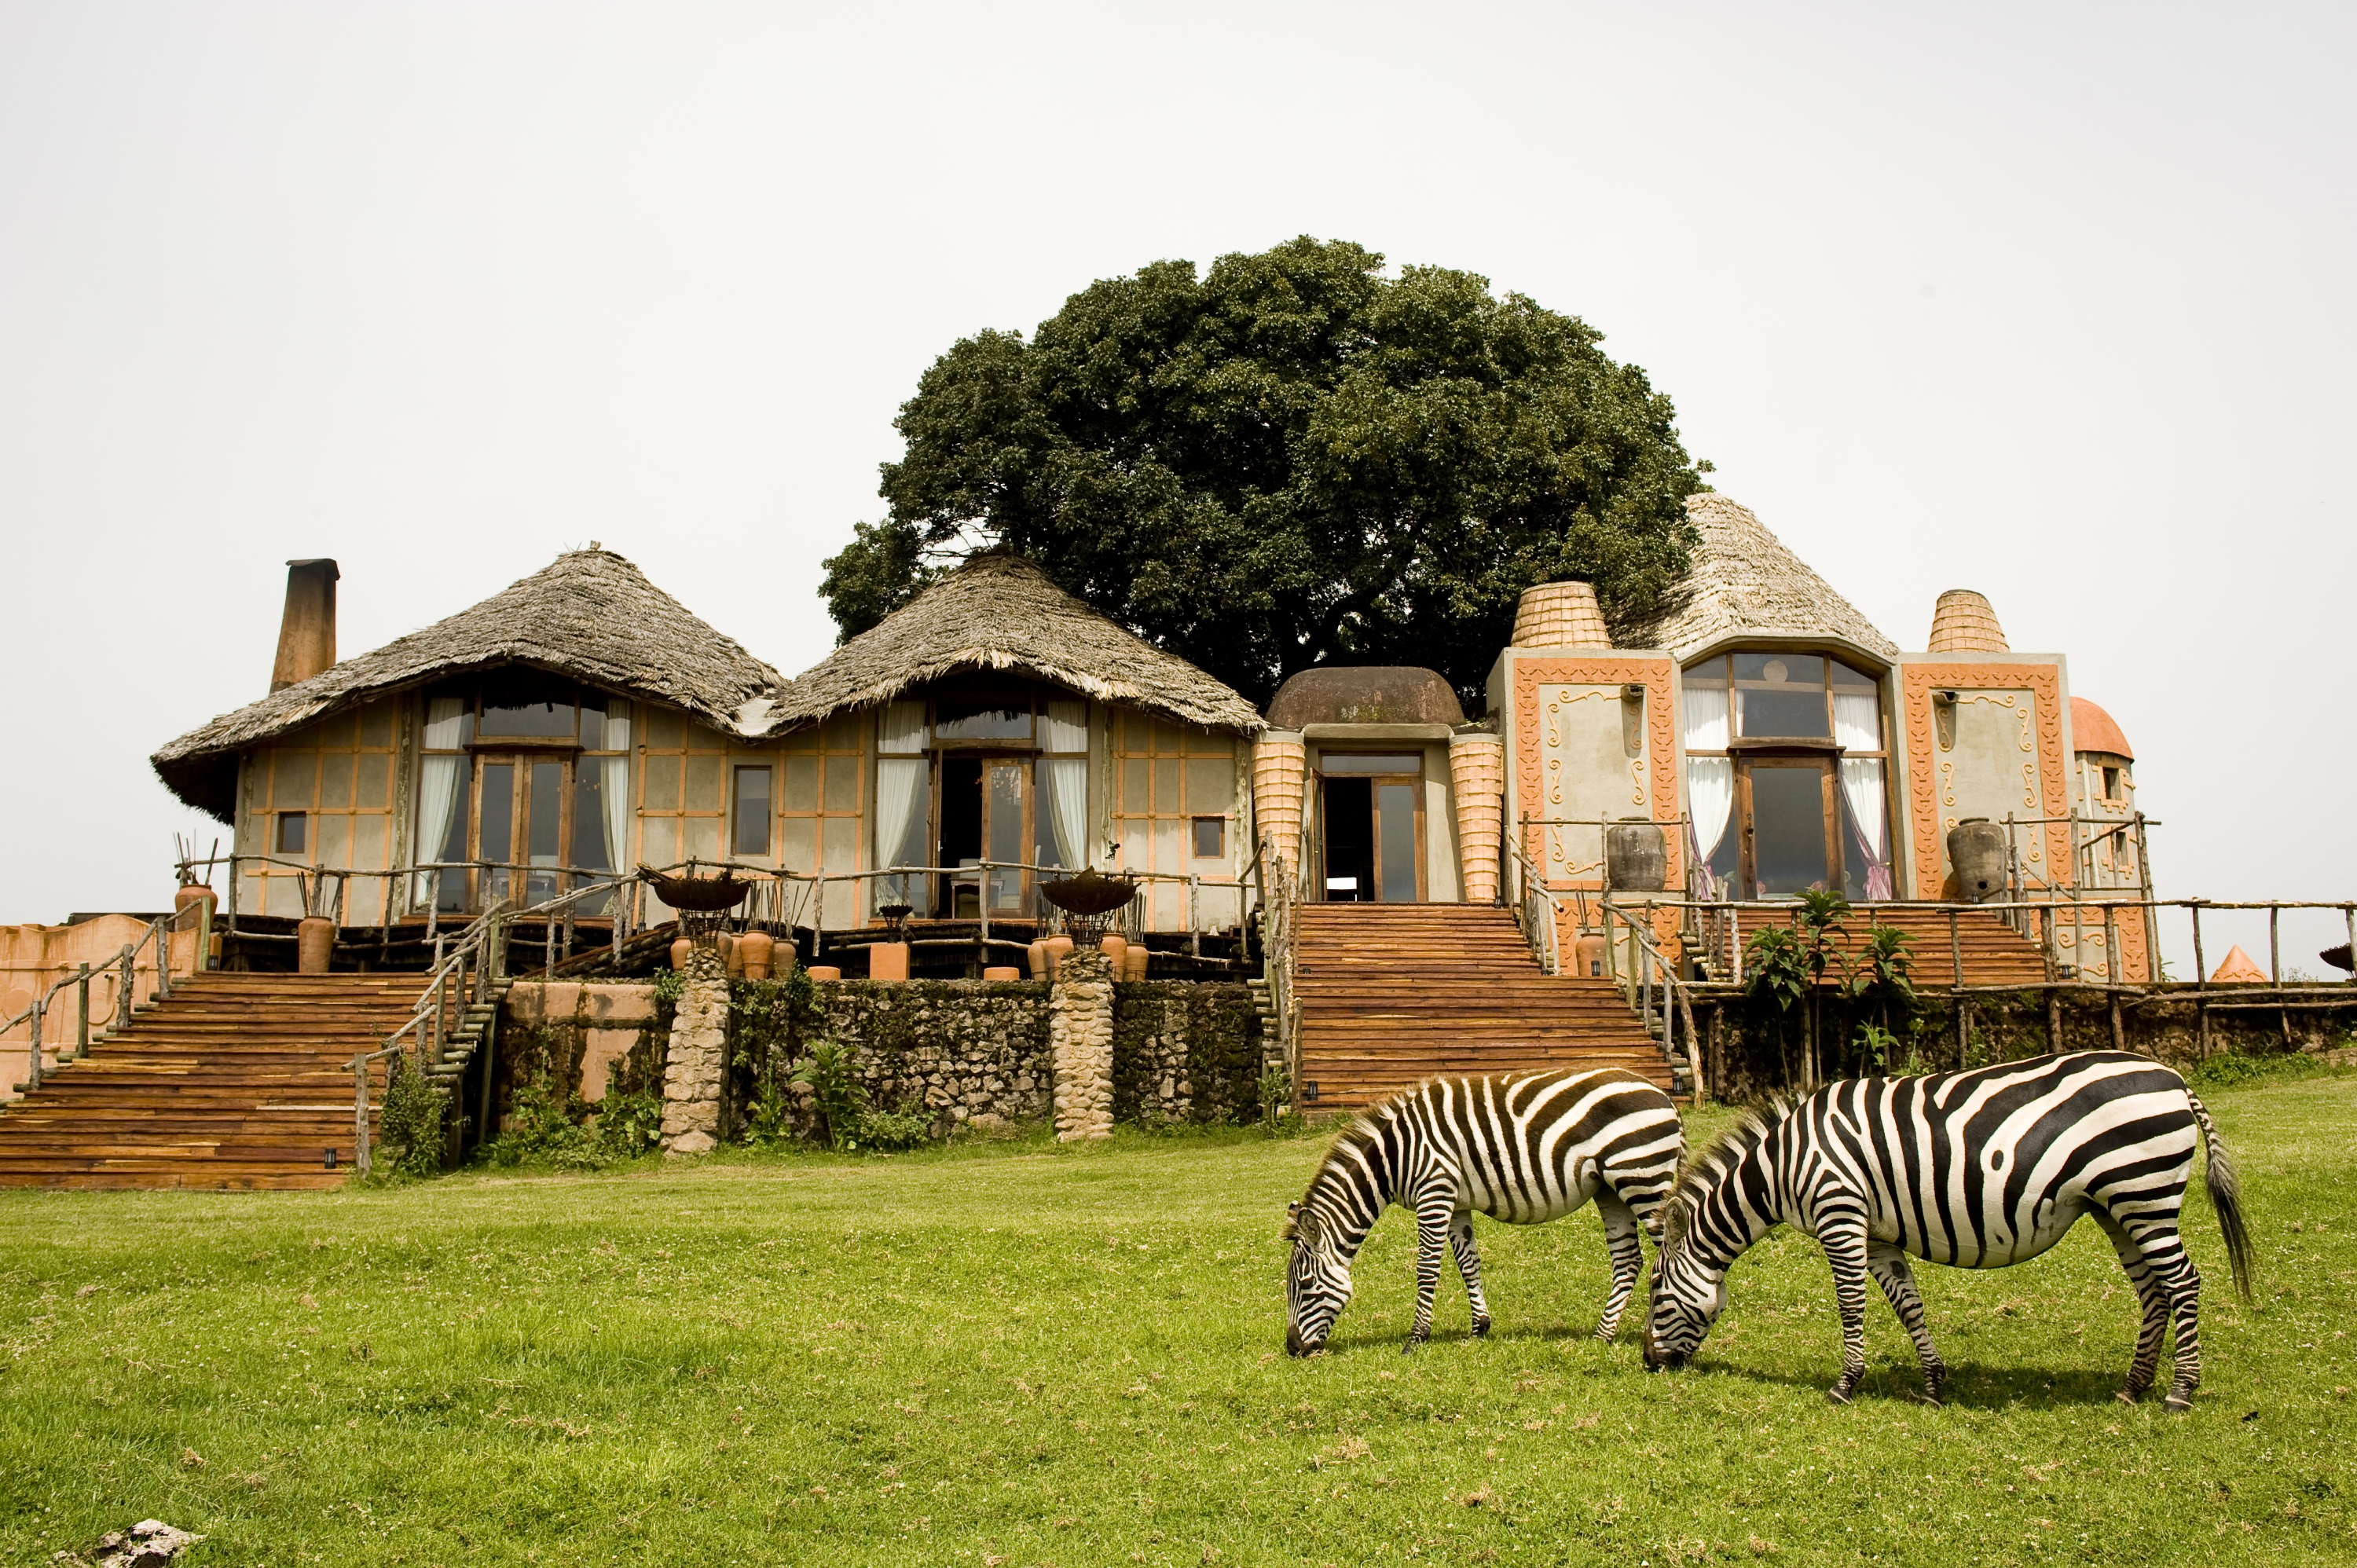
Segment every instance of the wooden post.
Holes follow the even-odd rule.
[[[1200,959],[1200,940],[1201,929],[1200,903],[1200,875],[1189,874],[1189,920],[1191,958]]]
[[[78,1016],[76,1051],[77,1057],[88,1055],[90,1047],[90,1000],[91,967],[87,961],[79,964],[77,983]]]
[[[1739,925],[1739,906],[1730,903],[1727,909],[1732,975],[1732,983],[1739,986],[1743,982],[1743,953]]]
[[[1710,1041],[1710,1058],[1713,1063],[1721,1064],[1718,1070],[1725,1076],[1723,1065],[1725,1031],[1724,1026],[1725,1004],[1715,1003],[1711,1011]]]
[[[2061,990],[2060,986],[2050,986],[2047,991],[2047,1004],[2050,1052],[2061,1053],[2066,1048],[2062,1041]]]
[[[134,989],[135,984],[135,948],[130,944],[125,944],[119,954],[119,975],[116,1028],[128,1029],[132,1019]]]
[[[2112,1041],[2115,1050],[2126,1051],[2121,989],[2122,978],[2120,962],[2115,905],[2107,902],[2104,907],[2106,953],[2106,975]]]
[[[2206,1059],[2209,1053],[2209,1029],[2204,994],[2209,982],[2201,938],[2199,899],[2189,905],[2197,973],[2195,979],[2197,993],[2196,1002],[2198,1034],[2198,1059]]]
[[[361,1175],[366,1176],[371,1170],[371,1152],[368,1111],[367,1054],[363,1053],[354,1058],[355,1162]]]
[[[2272,984],[2281,986],[2279,929],[2280,906],[2271,903],[2269,908],[2270,946],[2269,979]]]
[[[27,1092],[37,1091],[42,1087],[43,1070],[43,1042],[44,996],[35,995],[29,1009],[29,1036],[30,1040],[28,1073],[26,1088]],[[37,971],[33,978],[38,986],[40,977]]]
[[[1682,985],[1677,992],[1678,1004],[1683,1015],[1693,1079],[1695,1106],[1700,1109],[1707,1101],[1706,1063],[1700,1034],[1696,1027],[1688,993]]]

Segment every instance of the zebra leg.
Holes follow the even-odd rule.
[[[1818,1236],[1833,1275],[1843,1331],[1843,1372],[1826,1394],[1829,1403],[1848,1404],[1865,1377],[1864,1316],[1867,1254],[1867,1236],[1862,1223],[1849,1222],[1823,1227]]]
[[[1867,1265],[1914,1344],[1925,1379],[1924,1402],[1935,1407],[1941,1405],[1946,1369],[1927,1330],[1925,1310],[1905,1253],[1888,1244],[1870,1247]]]
[[[2198,1324],[2201,1282],[2197,1269],[2180,1249],[2178,1253],[2178,1268],[2165,1280],[2175,1339],[2175,1379],[2164,1400],[2165,1409],[2181,1412],[2191,1409],[2192,1396],[2201,1379]],[[2173,1228],[2169,1238],[2174,1244],[2176,1239]]]
[[[2098,1207],[2090,1210],[2110,1239],[2140,1303],[2141,1319],[2131,1369],[2126,1383],[2115,1397],[2121,1402],[2134,1405],[2152,1385],[2169,1313],[2169,1292],[2147,1262],[2142,1247],[2121,1224]]]
[[[1611,1262],[1612,1283],[1593,1337],[1605,1343],[1613,1339],[1641,1271],[1642,1260],[1638,1221],[1628,1205],[1608,1190],[1598,1191],[1596,1201],[1603,1224]]]
[[[1468,1292],[1474,1337],[1486,1337],[1492,1326],[1480,1278],[1480,1262],[1474,1240],[1470,1211],[1466,1209],[1452,1216],[1449,1240],[1457,1266]]]
[[[1454,1213],[1454,1202],[1446,1191],[1419,1197],[1416,1205],[1418,1241],[1416,1272],[1417,1305],[1415,1318],[1403,1354],[1410,1353],[1429,1338],[1441,1262]]]

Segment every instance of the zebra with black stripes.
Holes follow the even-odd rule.
[[[1780,1222],[1816,1238],[1831,1266],[1843,1326],[1842,1372],[1827,1399],[1846,1404],[1865,1375],[1863,1320],[1867,1278],[1879,1285],[1914,1343],[1926,1380],[1925,1402],[1939,1403],[1946,1371],[1928,1333],[1909,1257],[1969,1269],[2018,1264],[2052,1248],[2083,1212],[2106,1231],[2141,1303],[2142,1319],[2131,1371],[2117,1398],[2133,1405],[2153,1384],[2164,1333],[2175,1326],[2175,1377],[2164,1403],[2183,1412],[2200,1380],[2199,1274],[2182,1245],[2179,1223],[2198,1131],[2207,1151],[2205,1178],[2237,1290],[2248,1300],[2251,1261],[2235,1176],[2209,1112],[2174,1070],[2127,1052],[2056,1054],[1965,1072],[1839,1081],[1734,1131],[1695,1163],[1677,1186],[1656,1260],[1643,1346],[1649,1366],[1676,1369],[1692,1358],[1725,1304],[1724,1276],[1735,1260]]]
[[[1682,1126],[1669,1096],[1636,1073],[1606,1069],[1435,1079],[1402,1092],[1365,1113],[1336,1139],[1302,1200],[1291,1205],[1284,1234],[1293,1243],[1287,1270],[1288,1352],[1300,1357],[1319,1351],[1352,1290],[1351,1263],[1383,1208],[1394,1203],[1415,1211],[1418,1234],[1416,1314],[1405,1349],[1410,1352],[1429,1337],[1443,1246],[1450,1247],[1468,1291],[1474,1335],[1486,1335],[1491,1325],[1469,1218],[1476,1209],[1508,1223],[1535,1224],[1563,1218],[1594,1199],[1603,1219],[1614,1275],[1596,1337],[1611,1339],[1641,1272],[1639,1226],[1659,1234],[1658,1214],[1674,1181],[1684,1145]]]

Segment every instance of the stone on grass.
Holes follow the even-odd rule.
[[[122,1530],[111,1531],[85,1553],[59,1552],[52,1560],[68,1564],[85,1564],[89,1568],[165,1568],[178,1554],[205,1537],[182,1530],[157,1520],[146,1520]]]

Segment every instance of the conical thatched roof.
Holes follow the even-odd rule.
[[[725,731],[749,734],[762,729],[786,682],[776,671],[692,614],[618,553],[595,548],[561,554],[553,564],[464,611],[212,721],[162,747],[150,760],[163,780],[182,800],[228,822],[233,817],[236,754],[349,705],[469,669],[515,662],[565,675],[604,689],[674,704]]]
[[[1103,701],[1149,709],[1194,725],[1249,733],[1264,727],[1260,714],[1242,695],[1180,658],[1154,648],[1053,584],[1038,566],[1017,556],[975,556],[795,680],[770,726],[779,730],[815,723],[842,711],[887,703],[914,686],[964,670],[1005,671],[1051,682]]]
[[[1713,646],[1749,636],[1801,639],[1846,643],[1889,661],[1897,658],[1897,647],[1759,521],[1750,510],[1718,493],[1690,496],[1687,511],[1702,534],[1688,572],[1669,595],[1667,610],[1650,620],[1620,628],[1621,646],[1663,648],[1684,660]]]

